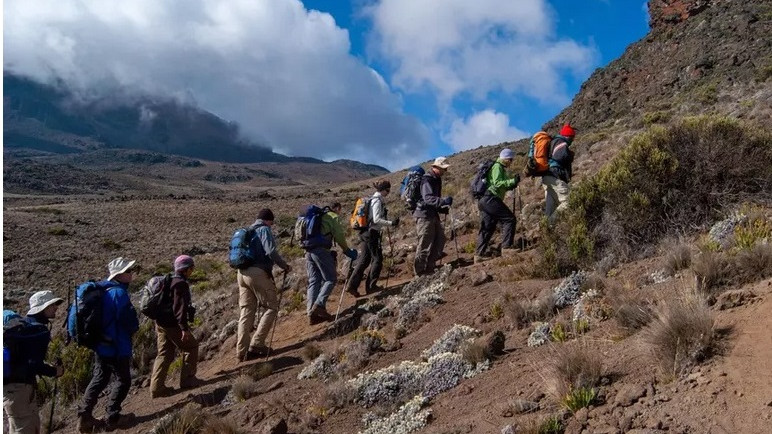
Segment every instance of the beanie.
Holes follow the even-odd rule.
[[[174,271],[179,272],[187,269],[194,266],[194,262],[193,258],[187,255],[180,255],[175,259],[174,264]]]
[[[575,130],[568,123],[564,125],[560,131],[560,135],[567,138],[574,138],[575,136]]]
[[[505,148],[500,153],[499,158],[503,160],[504,159],[513,159],[514,157],[514,153],[511,149]]]
[[[273,212],[269,209],[268,208],[264,208],[259,211],[257,215],[257,218],[264,221],[274,221],[274,216]]]

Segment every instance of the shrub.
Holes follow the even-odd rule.
[[[461,248],[464,253],[471,254],[475,253],[476,249],[476,243],[473,241],[471,241],[467,243]]]
[[[519,434],[562,434],[564,430],[561,417],[557,415],[542,419],[531,419],[527,422],[518,426],[518,430],[516,432]]]
[[[772,220],[767,219],[762,213],[751,216],[743,223],[736,226],[734,232],[734,236],[735,246],[740,250],[752,248],[759,241],[767,239],[768,240],[772,239]]]
[[[659,366],[664,374],[676,377],[686,369],[703,360],[709,356],[714,342],[714,316],[703,297],[696,292],[689,291],[683,294],[675,299],[661,305],[651,323],[643,332],[643,342],[650,356]]]
[[[465,343],[460,350],[463,360],[469,363],[473,366],[476,366],[491,358],[485,343],[479,340]]]
[[[290,291],[284,305],[284,312],[289,313],[305,308],[305,294],[301,291]]]
[[[670,117],[670,112],[666,111],[655,111],[653,112],[648,112],[644,113],[643,118],[643,123],[647,126],[654,124],[661,123],[665,123],[669,121]]]
[[[255,381],[258,381],[265,378],[269,376],[273,373],[273,368],[271,363],[266,362],[262,362],[251,365],[243,370],[243,374]]]
[[[244,433],[233,420],[217,417],[212,415],[208,417],[203,425],[199,434],[239,434]]]
[[[490,316],[495,320],[501,319],[504,315],[504,310],[501,302],[496,301],[491,305],[490,310]]]
[[[157,354],[157,339],[154,326],[155,322],[151,320],[146,320],[140,324],[139,330],[132,336],[133,344],[132,365],[137,371],[139,375],[147,374],[151,369],[153,361]]]
[[[665,265],[664,267],[667,274],[671,276],[680,270],[688,268],[691,264],[691,253],[690,246],[682,241],[678,243],[674,243],[667,248],[667,252],[665,256]]]
[[[520,328],[527,327],[531,322],[547,320],[555,313],[555,299],[552,290],[546,290],[537,299],[530,301],[521,301],[517,300],[509,293],[505,294],[501,302],[502,309],[505,316],[509,319],[513,326]]]
[[[256,394],[256,383],[253,379],[248,376],[242,375],[233,381],[231,388],[231,392],[233,396],[238,402],[242,402],[249,399]]]
[[[63,227],[57,226],[56,227],[52,227],[48,229],[48,233],[51,235],[58,236],[64,236],[69,234],[67,230],[66,231]]]
[[[280,252],[283,258],[287,259],[291,259],[304,257],[305,253],[305,250],[299,246],[292,244],[287,243],[280,246]]]
[[[550,337],[552,341],[557,342],[563,342],[568,341],[569,337],[565,327],[562,322],[557,322],[550,330]]]
[[[325,387],[322,397],[321,407],[333,409],[336,408],[341,408],[353,402],[357,399],[357,393],[356,389],[350,386],[344,381],[336,381]]]
[[[310,362],[314,360],[322,354],[322,350],[314,343],[306,343],[302,349],[301,352],[302,357],[306,362]]]
[[[641,329],[649,323],[653,317],[653,315],[650,303],[638,298],[626,297],[618,302],[614,308],[614,315],[618,323],[625,328],[633,331]]]
[[[198,433],[203,426],[207,418],[207,414],[199,409],[195,404],[187,404],[184,408],[167,415],[160,419],[151,432],[151,434],[185,434]]]
[[[62,336],[55,336],[48,347],[47,360],[53,364],[57,358],[61,358],[64,370],[64,375],[58,379],[58,397],[64,403],[70,403],[81,395],[91,379],[93,360],[92,351],[73,343],[67,346]],[[40,402],[48,400],[53,395],[53,381],[38,380],[38,398]]]
[[[561,405],[573,412],[575,412],[580,409],[589,407],[595,400],[597,393],[596,388],[582,387],[571,390],[561,401]]]
[[[189,282],[194,284],[199,282],[203,282],[208,280],[208,276],[205,270],[197,266],[190,275],[188,279]]]
[[[541,231],[543,264],[540,268],[551,274],[564,275],[571,271],[588,267],[597,259],[626,245],[628,251],[645,251],[639,247],[655,242],[664,236],[688,233],[714,217],[715,211],[750,198],[766,202],[772,198],[772,146],[772,136],[762,128],[747,127],[735,120],[716,117],[689,118],[667,128],[653,127],[646,132],[633,138],[625,148],[596,174],[584,180],[572,189],[567,210],[554,225],[542,224]],[[609,233],[608,226],[618,228]]]
[[[741,280],[746,283],[753,282],[772,276],[772,244],[757,244],[750,249],[739,252],[735,259],[739,275]]]
[[[695,260],[692,265],[692,269],[695,274],[697,282],[697,289],[701,292],[709,296],[713,294],[716,288],[729,283],[732,275],[732,265],[728,258],[724,253],[718,252],[702,252]]]
[[[593,388],[598,384],[602,371],[602,360],[599,353],[580,343],[576,343],[572,345],[568,344],[554,347],[547,361],[545,371],[542,375],[548,392],[555,398],[557,402],[561,402],[575,390]]]

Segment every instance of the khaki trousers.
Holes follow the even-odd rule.
[[[239,359],[243,358],[249,349],[256,349],[265,346],[266,339],[276,319],[278,310],[278,293],[272,277],[263,269],[256,267],[250,267],[243,270],[239,270],[237,274],[237,281],[239,288],[239,302],[240,314],[238,326],[236,351]],[[258,306],[265,308],[265,312],[261,316],[256,331],[252,333],[254,325],[256,312]]]
[[[428,218],[416,218],[416,230],[418,238],[418,242],[414,262],[414,271],[416,275],[430,274],[434,269],[436,265],[436,261],[439,260],[444,249],[446,240],[441,222],[439,216]]]
[[[185,388],[196,375],[198,358],[198,343],[193,334],[189,331],[185,340],[182,340],[182,330],[178,327],[173,327],[167,328],[156,325],[158,355],[155,359],[151,379],[151,392],[158,392],[164,387],[169,367],[174,360],[175,352],[175,348],[179,349],[182,354],[182,365],[180,375],[180,388]]]
[[[3,400],[4,410],[8,418],[9,426],[9,432],[13,434],[37,434],[41,432],[39,414],[39,409],[35,397],[35,391],[33,385],[21,383],[9,383],[3,385]]]

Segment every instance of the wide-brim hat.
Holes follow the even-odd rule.
[[[53,304],[63,303],[64,299],[55,296],[52,291],[48,290],[40,291],[35,293],[30,297],[29,302],[30,308],[27,315],[34,315],[39,313],[43,311],[48,307]]]
[[[126,272],[131,269],[134,265],[136,261],[126,259],[119,257],[112,260],[108,265],[109,276],[107,280],[113,280],[114,277],[118,275]]]
[[[447,169],[451,166],[450,165],[447,161],[447,157],[439,157],[434,160],[432,166],[438,167],[443,169]]]

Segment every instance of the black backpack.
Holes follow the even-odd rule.
[[[170,310],[171,310],[172,298],[170,293],[170,285],[172,278],[171,274],[153,276],[146,284],[141,291],[140,312],[149,318],[154,320],[158,319],[159,315]]]
[[[4,383],[28,381],[30,377],[35,375],[34,366],[45,357],[50,337],[50,333],[46,325],[37,322],[29,318],[20,316],[12,311],[6,310],[3,313],[3,379]]]
[[[110,342],[110,338],[105,335],[103,325],[103,298],[106,291],[115,284],[106,284],[102,282],[89,281],[80,285],[75,292],[75,298],[68,311],[67,322],[68,336],[81,346],[95,350],[100,343]]]
[[[470,192],[474,199],[479,199],[483,197],[489,186],[488,187],[487,174],[495,163],[494,161],[487,161],[478,165],[476,173],[470,184]]]

